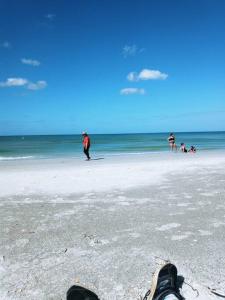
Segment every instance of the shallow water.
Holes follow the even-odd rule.
[[[44,135],[40,136],[8,136],[0,137],[0,160],[40,158],[61,157],[72,157],[82,155],[82,137],[79,135]],[[91,152],[97,154],[105,154],[116,155],[132,153],[157,152],[168,151],[168,143],[167,141],[168,133],[146,133],[144,134],[95,134],[91,135],[91,144],[92,142]],[[177,146],[179,146],[181,142],[184,142],[188,149],[192,144],[199,150],[212,150],[225,149],[225,132],[197,132],[193,133],[175,133]]]

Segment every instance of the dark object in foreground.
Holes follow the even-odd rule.
[[[93,292],[85,288],[80,286],[74,285],[67,291],[67,300],[99,300],[98,296]]]
[[[153,275],[152,280],[151,289],[148,291],[143,300],[162,300],[166,299],[167,296],[172,295],[174,296],[174,299],[181,300],[185,299],[181,296],[181,295],[179,291],[177,274],[177,270],[176,266],[168,262],[164,262],[163,264],[159,266],[159,267]]]
[[[177,274],[177,270],[176,266],[168,262],[163,262],[165,263],[161,264],[154,274],[152,278],[152,283],[151,288],[146,294],[143,300],[162,300],[166,299],[170,295],[174,296],[174,299],[180,300],[184,300],[179,291]],[[74,285],[68,290],[67,295],[67,300],[100,300],[97,295],[93,292],[85,288],[80,286]]]

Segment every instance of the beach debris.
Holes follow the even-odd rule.
[[[155,261],[156,264],[159,265],[163,264],[164,263],[168,263],[169,261],[169,259],[166,259],[155,255],[154,257]]]
[[[68,251],[68,248],[66,248],[57,252],[54,252],[54,254],[58,254],[65,253]]]
[[[22,293],[23,292],[23,288],[16,288],[18,289],[14,290],[14,293],[18,294],[16,293]]]
[[[89,235],[86,233],[84,233],[83,236],[84,238],[93,239],[94,237],[94,235]]]
[[[90,234],[90,235],[86,233],[84,234],[83,235],[84,239],[89,240],[90,242],[90,246],[94,246],[94,244],[102,244],[102,241],[98,239],[97,238],[95,235]]]
[[[216,289],[208,287],[207,287],[211,293],[219,297],[224,298],[225,298],[225,294],[222,294],[216,291]]]
[[[199,291],[190,284],[185,281],[183,282],[190,287],[191,287],[191,288],[195,293],[196,291],[196,297],[199,297]]]

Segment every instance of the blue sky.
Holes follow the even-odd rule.
[[[35,134],[55,134],[78,133],[84,130],[96,133],[191,131],[225,130],[225,0],[124,0],[120,1],[106,0],[47,1],[13,0],[0,0],[0,135]]]

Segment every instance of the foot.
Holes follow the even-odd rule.
[[[67,300],[99,300],[98,296],[93,292],[81,286],[73,285],[67,292]]]
[[[157,269],[153,276],[152,281],[151,289],[144,299],[149,300],[182,300],[183,298],[181,295],[177,286],[177,270],[176,266],[170,263],[166,262],[165,262]]]

